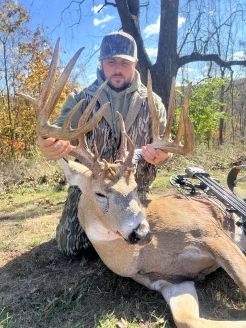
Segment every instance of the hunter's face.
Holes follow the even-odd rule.
[[[108,83],[114,90],[118,91],[123,90],[132,82],[135,72],[135,68],[137,64],[137,60],[136,62],[132,62],[126,59],[118,57],[112,57],[114,58],[102,59],[101,63],[105,77],[107,80],[108,78]]]

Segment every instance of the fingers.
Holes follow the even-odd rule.
[[[60,159],[64,157],[72,150],[72,146],[71,146],[69,141],[59,140],[54,139],[56,138],[49,138],[45,139],[41,137],[38,137],[38,144],[39,148],[45,157],[50,160],[56,160]]]
[[[151,144],[147,144],[147,145],[142,147],[142,155],[145,160],[150,163],[156,165],[162,162],[166,159],[168,158],[168,153],[165,152],[159,149],[155,149]]]

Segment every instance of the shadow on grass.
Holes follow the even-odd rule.
[[[70,261],[62,256],[57,249],[55,240],[51,240],[16,258],[0,269],[0,322],[8,315],[10,319],[3,327],[34,328],[70,328],[119,327],[118,323],[122,318],[133,325],[127,327],[175,327],[168,307],[160,294],[149,290],[141,286],[130,279],[117,276],[106,268],[100,259]],[[245,303],[245,299],[231,280],[223,271],[220,270],[208,277],[205,282],[198,284],[198,292],[201,302],[201,314],[208,318],[246,320],[245,306],[236,310],[236,305]],[[232,297],[232,304],[227,302],[228,297]],[[1,314],[1,308],[5,309]]]
[[[120,277],[108,270],[98,257],[88,261],[84,259],[71,261],[61,255],[57,249],[55,239],[37,247],[15,259],[0,269],[0,309],[5,308],[3,315],[8,313],[13,323],[11,327],[26,328],[83,327],[87,328],[100,327],[103,322],[108,320],[117,321],[123,318],[129,322],[143,322],[148,321],[156,322],[156,317],[167,317],[171,319],[170,311],[166,309],[166,303],[160,295],[141,286],[130,279]]]

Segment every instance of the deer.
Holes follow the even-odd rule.
[[[237,244],[233,239],[227,224],[225,212],[207,199],[200,197],[190,200],[182,195],[173,195],[161,196],[150,201],[140,202],[137,194],[134,176],[135,166],[132,162],[134,154],[134,145],[125,131],[123,119],[120,115],[121,127],[121,142],[118,159],[113,163],[108,163],[105,159],[101,161],[95,144],[94,153],[87,146],[86,133],[98,123],[108,108],[108,103],[103,107],[88,121],[91,112],[104,85],[99,90],[80,119],[77,129],[72,129],[70,125],[72,117],[82,104],[78,103],[61,128],[50,124],[49,117],[56,105],[63,88],[76,61],[82,50],[78,51],[68,64],[53,89],[59,52],[59,42],[57,42],[47,78],[41,93],[37,100],[27,95],[19,94],[34,104],[37,117],[37,133],[42,136],[69,140],[78,139],[78,145],[74,147],[71,153],[78,161],[59,160],[67,180],[70,184],[79,186],[82,191],[79,203],[78,214],[80,223],[99,256],[107,267],[119,276],[128,277],[150,289],[160,292],[170,307],[177,328],[189,327],[194,328],[246,328],[246,321],[223,321],[201,318],[199,314],[199,303],[195,283],[222,266],[246,296],[246,259],[239,244],[245,245],[245,234],[234,234]],[[174,113],[175,81],[172,84],[167,123],[163,138],[159,137],[158,113],[155,107],[152,94],[151,78],[149,73],[148,78],[148,99],[152,120],[153,142],[154,147],[185,156],[193,152],[194,144],[194,129],[188,114],[188,103],[191,90],[190,85],[185,96],[177,134],[175,140],[169,140]]]

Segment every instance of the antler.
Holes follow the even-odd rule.
[[[91,130],[100,120],[109,106],[109,103],[107,103],[99,109],[90,121],[86,123],[89,116],[94,107],[97,100],[107,81],[99,88],[95,95],[83,114],[83,117],[86,117],[85,123],[76,129],[71,129],[71,122],[75,113],[81,106],[84,100],[83,98],[71,111],[65,120],[62,127],[55,126],[50,124],[49,118],[57,103],[64,87],[75,64],[77,60],[84,48],[79,49],[67,65],[59,79],[54,86],[59,56],[59,51],[60,37],[56,43],[48,75],[41,92],[40,96],[36,99],[33,98],[28,95],[17,93],[17,95],[21,96],[31,102],[34,106],[37,118],[37,134],[45,138],[50,137],[65,140],[76,140],[81,134],[85,134]],[[53,85],[54,87],[52,92]]]
[[[118,158],[116,162],[121,162],[125,167],[129,168],[134,167],[132,161],[134,154],[134,149],[135,149],[132,141],[126,132],[125,127],[124,121],[122,116],[118,111],[117,113],[120,120],[121,134],[121,142],[119,150],[119,154]],[[127,143],[129,146],[129,151],[127,151]]]
[[[153,140],[152,144],[154,148],[163,150],[167,152],[178,154],[186,156],[192,154],[194,147],[194,130],[193,125],[188,115],[188,105],[190,97],[191,91],[191,84],[189,84],[186,92],[184,97],[184,101],[180,115],[179,124],[178,130],[176,135],[175,140],[170,140],[170,136],[172,124],[174,116],[175,98],[175,77],[172,81],[170,97],[168,111],[168,117],[164,135],[162,139],[160,138],[159,133],[159,114],[154,103],[152,91],[152,82],[150,73],[148,70],[148,80],[147,89],[149,109],[151,114],[152,122],[152,132]],[[184,144],[180,143],[183,136],[184,138]]]

